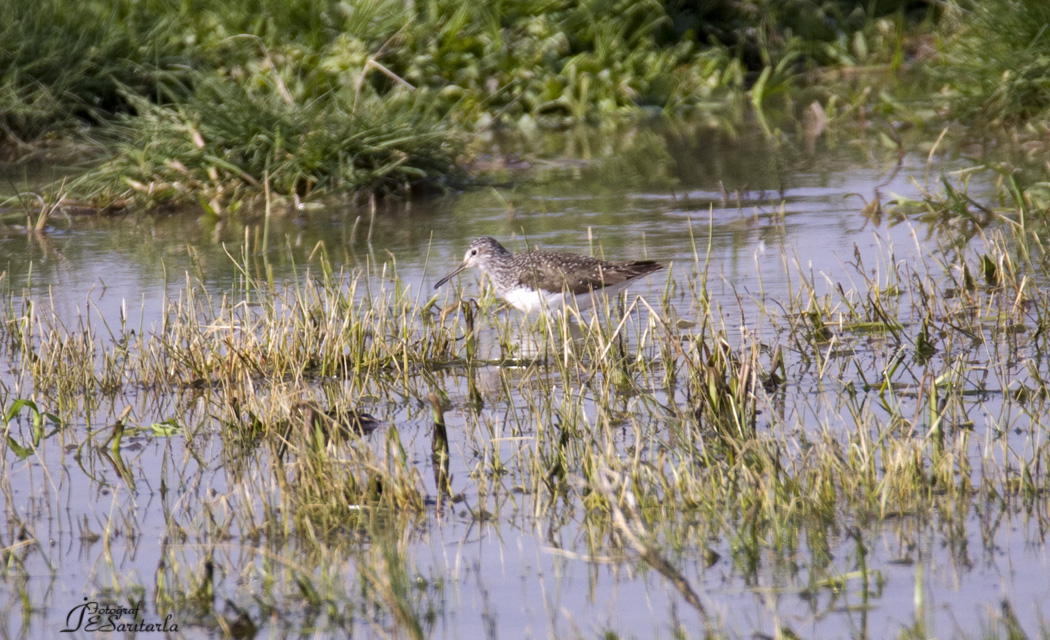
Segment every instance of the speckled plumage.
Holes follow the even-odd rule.
[[[465,269],[477,267],[489,276],[498,297],[514,307],[527,312],[537,308],[557,310],[565,306],[568,295],[575,296],[577,308],[584,309],[593,303],[593,292],[601,290],[611,294],[623,290],[633,281],[663,268],[660,264],[653,261],[608,262],[581,255],[540,250],[511,254],[497,241],[490,237],[479,237],[471,243],[460,266],[436,284],[436,289]]]

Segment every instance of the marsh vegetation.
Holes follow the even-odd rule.
[[[138,621],[178,624],[171,636],[358,635],[381,637],[1046,637],[1050,456],[1047,434],[1048,200],[1041,2],[822,2],[813,7],[756,0],[707,3],[703,12],[679,2],[414,2],[112,3],[15,0],[0,21],[0,134],[8,157],[0,231],[0,414],[5,422],[0,448],[0,634],[55,635],[83,602],[137,609]],[[465,277],[437,293],[432,288],[476,235],[617,259],[657,259],[668,267],[592,312],[526,316],[500,306],[483,280]]]
[[[1039,631],[1042,532],[1047,518],[1044,330],[1048,309],[1042,225],[1024,202],[993,205],[1000,175],[991,169],[948,192],[937,180],[892,200],[933,168],[880,143],[827,160],[802,148],[770,152],[762,134],[744,156],[769,158],[751,190],[724,194],[684,177],[673,195],[652,195],[670,176],[637,173],[631,191],[602,186],[624,183],[625,157],[585,170],[597,174],[462,195],[445,213],[445,238],[432,240],[410,231],[437,212],[382,211],[371,233],[352,230],[347,210],[328,211],[329,222],[304,233],[291,218],[204,231],[186,252],[187,227],[144,226],[104,249],[143,265],[105,275],[86,294],[67,261],[88,265],[100,249],[77,255],[87,237],[109,238],[108,228],[69,240],[26,237],[26,252],[44,252],[39,272],[13,269],[4,278],[3,326],[7,593],[3,611],[30,630],[55,629],[80,598],[142,606],[150,621],[173,615],[183,635],[332,632],[419,637],[474,635],[730,635],[750,629],[777,636],[981,634]],[[578,220],[600,220],[593,251],[624,257],[662,257],[670,270],[594,313],[547,317],[508,312],[471,277],[450,292],[431,289],[436,277],[456,264],[469,236],[528,226],[533,243],[580,237]],[[1002,607],[987,607],[977,576],[1006,564],[1031,591],[1006,589]],[[835,186],[813,187],[842,179],[882,203],[865,218]],[[730,137],[720,132],[697,140],[694,152],[720,147]],[[655,134],[638,149],[639,166],[651,171]],[[170,265],[140,285],[134,277],[156,261]],[[663,220],[649,225],[642,245],[631,237],[640,219]],[[573,221],[549,215],[550,208],[577,212]],[[949,175],[962,161],[937,155]],[[973,221],[947,213],[952,207],[973,210]],[[879,157],[875,173],[857,158]]]

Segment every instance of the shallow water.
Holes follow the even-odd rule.
[[[866,201],[919,196],[919,187],[970,163],[949,154],[928,159],[922,142],[904,156],[862,141],[827,141],[812,152],[790,142],[771,143],[756,132],[642,131],[589,141],[593,147],[616,150],[612,160],[533,160],[529,171],[493,172],[494,186],[407,206],[383,205],[373,219],[360,209],[334,208],[243,224],[175,215],[61,220],[43,237],[11,230],[0,238],[0,264],[12,289],[50,300],[67,329],[128,326],[155,332],[166,300],[178,297],[189,279],[217,294],[233,289],[245,237],[257,248],[247,259],[267,263],[279,287],[302,277],[319,245],[345,274],[386,264],[388,278],[369,283],[373,291],[393,286],[395,276],[421,303],[436,295],[442,304],[480,292],[476,273],[435,292],[432,283],[456,266],[472,236],[494,235],[515,252],[533,246],[603,255],[609,259],[655,258],[669,267],[631,289],[655,304],[672,283],[669,306],[687,322],[702,277],[727,327],[751,327],[763,305],[777,306],[807,276],[822,293],[867,274],[881,281],[899,260],[939,273],[956,254],[945,245],[980,253],[980,241],[952,238],[920,222],[861,213]],[[145,596],[147,623],[164,620],[149,604],[166,545],[178,545],[186,566],[199,567],[204,552],[193,544],[194,517],[225,518],[226,497],[266,465],[238,467],[215,435],[127,438],[118,458],[80,447],[88,430],[106,430],[127,404],[140,425],[160,421],[176,413],[205,422],[210,408],[192,392],[164,399],[132,387],[67,412],[81,416],[23,462],[8,449],[4,461],[6,526],[0,541],[8,552],[0,592],[3,636],[53,636],[67,625],[67,614],[87,598],[104,603]],[[1044,520],[979,504],[929,520],[910,514],[871,523],[840,522],[802,533],[793,554],[770,549],[745,564],[730,536],[705,540],[706,554],[691,548],[673,559],[712,617],[735,635],[774,634],[780,625],[804,637],[888,637],[925,619],[927,636],[977,635],[1007,600],[1024,630],[1038,631],[1050,600]],[[462,505],[432,505],[426,516],[403,533],[409,573],[418,577],[417,602],[432,612],[428,637],[593,637],[607,630],[628,637],[673,637],[678,627],[702,636],[704,622],[669,581],[622,548],[595,544],[575,513],[539,512],[526,490],[518,502],[480,521]],[[467,381],[458,370],[435,374],[453,403],[446,415],[450,433],[453,481],[473,505],[485,500],[468,481],[480,455],[501,454],[514,481],[515,452],[542,425],[521,416],[535,404],[534,369],[493,365],[477,373],[485,404],[481,409],[466,406]],[[275,558],[315,576],[354,574],[356,556],[304,557],[294,543],[278,548],[231,525],[230,538],[213,552],[219,598],[252,612],[258,599],[293,600],[295,593],[271,594],[251,569]],[[385,424],[367,439],[377,445],[395,428],[432,497],[438,494],[430,463],[430,413],[421,406],[375,395],[363,404]],[[843,408],[821,394],[829,381],[811,372],[792,382],[780,421],[810,435],[850,422]],[[1001,455],[990,424],[1018,429],[1005,446],[1030,448],[1034,429],[993,394],[976,401],[987,422],[974,425],[973,458]],[[618,397],[624,451],[667,428],[649,397]],[[284,611],[285,617],[260,619],[261,635],[329,632],[320,613]],[[34,391],[11,362],[0,362],[4,406]],[[190,637],[220,636],[222,631],[185,615],[178,633]],[[354,633],[382,635],[390,620],[359,614]],[[880,358],[874,337],[845,341],[859,358]],[[866,586],[856,572],[860,556],[880,579]],[[484,355],[500,357],[494,333],[481,335]],[[191,532],[175,540],[166,524],[174,515]],[[24,442],[30,427],[21,418],[10,423],[11,433]],[[491,446],[480,454],[469,445],[478,436]],[[971,196],[983,191],[979,175],[968,182]],[[595,414],[597,399],[584,398],[585,413]],[[695,257],[707,254],[706,271],[698,272]],[[917,611],[917,591],[925,598],[925,610]],[[655,401],[686,402],[673,394]]]

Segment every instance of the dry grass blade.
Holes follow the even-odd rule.
[[[597,474],[591,487],[603,497],[617,531],[621,534],[635,552],[649,565],[669,580],[688,603],[701,614],[706,623],[710,622],[706,609],[688,580],[651,545],[645,541],[650,535],[642,521],[629,506],[626,512],[620,505],[622,495],[624,500],[630,500],[630,493],[622,488],[624,483],[623,478],[609,469],[603,469]]]

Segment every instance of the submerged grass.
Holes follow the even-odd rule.
[[[99,325],[86,314],[70,326],[42,299],[16,295],[9,281],[0,310],[0,345],[19,377],[4,391],[5,450],[40,465],[41,451],[55,438],[74,443],[80,465],[113,465],[130,485],[128,439],[159,436],[185,439],[185,458],[164,478],[165,548],[150,592],[157,612],[192,611],[196,623],[226,629],[274,624],[315,631],[366,625],[412,637],[426,637],[445,610],[444,582],[406,560],[412,536],[428,519],[453,513],[479,527],[522,521],[550,528],[551,547],[578,554],[577,535],[588,557],[628,563],[665,580],[712,635],[723,626],[702,588],[705,563],[724,555],[733,573],[756,585],[765,564],[792,566],[790,583],[813,598],[846,591],[877,599],[881,569],[867,563],[865,550],[878,531],[890,529],[906,539],[927,527],[942,531],[948,545],[965,545],[974,513],[980,516],[983,545],[995,545],[995,527],[1016,516],[1047,523],[1050,491],[1050,444],[1042,419],[1050,399],[1046,325],[1050,324],[1049,276],[1038,232],[1012,224],[1000,232],[985,231],[985,250],[908,264],[889,246],[877,265],[855,263],[843,282],[824,282],[796,266],[795,286],[778,306],[712,297],[706,287],[674,288],[659,305],[639,299],[592,315],[531,318],[499,313],[490,298],[442,309],[401,282],[388,264],[346,273],[335,271],[321,252],[285,287],[271,284],[265,256],[248,242],[236,258],[242,279],[229,291],[213,291],[190,278],[166,306],[159,327]],[[120,506],[99,534],[107,540],[137,528],[133,506]],[[39,542],[34,513],[21,512],[7,499],[7,528]],[[412,445],[413,424],[434,422],[426,457]],[[119,599],[142,598],[145,586],[115,575]],[[254,541],[248,560],[228,557],[230,539]],[[160,411],[170,428],[136,424],[133,416]],[[756,309],[730,329],[723,305]],[[85,414],[105,416],[85,434],[68,428]],[[856,541],[856,552],[837,559],[832,550],[846,536]],[[707,260],[699,250],[689,276],[705,282]],[[221,491],[201,492],[201,479],[222,471]],[[129,412],[116,402],[133,388],[142,404]],[[365,409],[384,420],[373,432],[364,426]],[[244,578],[252,585],[247,594],[232,584]],[[115,417],[123,439],[110,440]],[[295,611],[295,623],[271,622]]]

